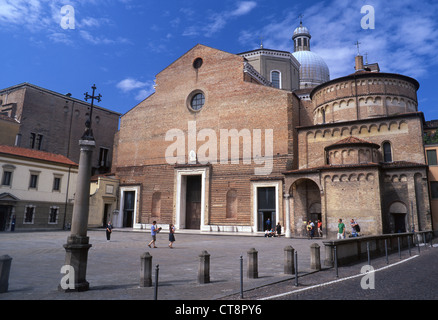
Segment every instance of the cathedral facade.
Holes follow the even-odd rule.
[[[157,75],[155,93],[121,117],[120,132],[116,135],[113,169],[120,180],[120,211],[111,219],[116,227],[146,228],[155,221],[164,226],[171,223],[178,229],[192,229],[209,232],[263,233],[268,226],[280,223],[287,236],[301,236],[305,221],[322,221],[324,234],[329,237],[335,236],[338,219],[359,221],[363,235],[431,229],[427,171],[422,141],[423,114],[418,111],[417,99],[418,81],[405,76],[379,72],[364,65],[360,56],[356,58],[356,73],[330,81],[329,71],[322,59],[310,51],[310,32],[300,24],[293,34],[294,53],[263,48],[239,54],[233,54],[201,45],[195,46]]]

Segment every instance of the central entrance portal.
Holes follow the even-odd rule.
[[[258,226],[257,231],[264,231],[269,229],[275,229],[276,221],[276,205],[275,196],[276,192],[275,187],[258,187],[257,190],[257,196],[258,222]]]
[[[186,186],[186,214],[185,225],[187,229],[200,229],[201,221],[201,201],[202,175],[190,175],[185,177],[187,178]]]

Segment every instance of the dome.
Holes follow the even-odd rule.
[[[311,37],[309,30],[304,26],[300,23],[300,26],[295,29],[293,35],[292,39],[293,39],[298,36],[308,36],[310,39]]]
[[[297,51],[292,54],[298,61],[301,64],[300,69],[300,88],[314,87],[330,80],[330,74],[329,69],[327,65],[323,59],[318,55],[310,51]]]

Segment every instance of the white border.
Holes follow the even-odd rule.
[[[186,219],[185,205],[186,185],[183,189],[183,176],[197,175],[201,175],[201,212],[200,231],[210,231],[210,229],[205,223],[206,194],[207,172],[208,168],[185,168],[181,169],[176,169],[176,204],[175,229],[185,229],[185,217]]]
[[[261,182],[252,182],[251,186],[252,190],[253,197],[253,226],[252,226],[255,233],[261,233],[265,231],[258,231],[258,223],[257,192],[257,188],[264,187],[275,187],[275,193],[276,215],[276,222],[280,221],[280,206],[279,199],[281,188],[281,181],[265,181]]]

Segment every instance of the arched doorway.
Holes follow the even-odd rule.
[[[321,193],[319,187],[313,180],[302,178],[293,183],[290,189],[290,194],[293,200],[293,209],[294,225],[292,225],[292,232],[299,236],[307,236],[306,227],[308,220],[314,222],[316,229],[317,221],[319,220],[323,222],[323,230],[325,225],[323,218],[321,207]]]
[[[397,201],[392,203],[389,209],[390,217],[390,229],[391,233],[403,233],[407,231],[406,229],[407,221],[407,208],[405,204],[401,202]]]

